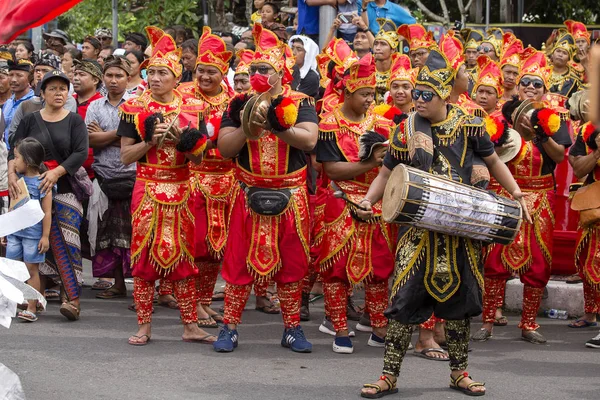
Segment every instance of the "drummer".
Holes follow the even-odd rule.
[[[353,352],[353,345],[349,337],[347,322],[347,294],[351,285],[365,284],[365,311],[369,313],[373,331],[367,344],[373,347],[383,347],[386,333],[387,319],[383,314],[388,302],[388,281],[393,271],[393,258],[394,238],[391,227],[380,219],[381,203],[372,204],[377,213],[365,222],[356,218],[356,207],[330,195],[326,201],[324,230],[320,261],[325,299],[325,312],[330,319],[336,332],[333,347],[333,352],[349,354]],[[317,161],[322,163],[326,174],[355,204],[363,199],[370,184],[377,175],[386,150],[384,146],[374,150],[369,158],[359,159],[359,140],[366,131],[375,131],[385,139],[389,137],[393,123],[373,112],[370,107],[374,101],[376,86],[376,69],[373,57],[368,54],[361,59],[354,62],[346,72],[340,86],[344,88],[341,103],[330,112],[323,115],[319,127],[319,138],[317,146]]]
[[[546,343],[546,339],[538,330],[539,326],[536,321],[544,289],[550,277],[553,244],[554,218],[553,207],[555,185],[553,175],[555,167],[565,158],[565,151],[572,143],[565,121],[566,115],[553,111],[548,103],[544,103],[545,108],[552,112],[535,124],[527,120],[528,127],[514,126],[522,135],[525,129],[532,131],[532,124],[537,126],[535,138],[530,141],[523,140],[521,150],[508,166],[524,193],[534,222],[522,224],[520,233],[515,241],[507,246],[495,245],[486,260],[485,266],[486,276],[486,292],[492,293],[501,291],[510,275],[516,272],[524,285],[522,318],[518,326],[522,331],[521,339],[536,344]],[[522,53],[522,67],[519,79],[519,101],[508,101],[503,108],[503,114],[510,121],[514,109],[523,100],[541,101],[549,88],[550,71],[545,54],[530,47]],[[492,334],[491,324],[485,324],[481,331],[474,334],[474,340],[487,340]],[[485,309],[484,318],[487,312],[493,313],[492,309]]]
[[[404,357],[410,343],[413,326],[425,322],[434,312],[437,317],[446,319],[446,340],[449,347],[452,388],[470,394],[485,392],[484,384],[472,381],[467,371],[468,351],[470,332],[470,318],[480,314],[482,309],[481,288],[483,284],[480,241],[468,239],[402,225],[399,233],[395,260],[396,276],[393,284],[391,304],[385,314],[390,319],[387,331],[383,373],[376,383],[364,385],[361,395],[365,397],[395,393],[397,377]],[[481,119],[468,114],[462,108],[447,103],[456,73],[439,49],[432,49],[426,63],[419,73],[412,95],[416,109],[394,132],[379,175],[373,182],[360,205],[369,211],[356,211],[360,217],[367,220],[373,217],[372,205],[381,199],[392,169],[400,163],[408,164],[424,171],[467,183],[461,176],[470,176],[474,154],[484,159],[491,173],[522,205],[526,218],[529,218],[521,191],[507,167],[498,158]]]

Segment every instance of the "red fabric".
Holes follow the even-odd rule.
[[[229,234],[224,256],[222,270],[222,276],[227,283],[235,285],[249,285],[254,281],[254,277],[249,271],[246,260],[249,253],[252,230],[252,218],[246,204],[246,197],[244,192],[240,190],[236,199],[232,200],[234,204],[230,219]],[[305,251],[297,231],[296,223],[293,213],[287,213],[278,217],[272,217],[279,219],[278,230],[278,248],[280,252],[282,267],[272,278],[277,283],[289,283],[301,281],[307,273],[308,267],[308,259],[304,257]]]
[[[85,122],[86,115],[90,104],[94,101],[103,98],[102,93],[96,92],[88,101],[81,103],[78,102],[77,108],[77,112],[82,118]],[[91,147],[88,150],[88,156],[86,160],[83,164],[83,166],[91,179],[94,179],[95,174],[92,168],[92,166],[94,159],[94,153]],[[77,93],[72,96],[78,101]]]
[[[0,43],[3,44],[9,43],[22,33],[29,29],[43,24],[59,16],[78,4],[82,0],[5,0],[0,3]]]
[[[204,263],[197,263],[199,274],[195,277],[197,296],[197,301],[201,304],[210,306],[212,302],[213,291],[214,291],[220,268],[220,264],[218,263],[202,262]]]
[[[252,285],[234,285],[227,283],[225,288],[224,311],[223,320],[224,324],[233,324],[237,325],[241,323],[241,317],[252,288]]]
[[[532,241],[531,246],[531,250],[533,261],[531,266],[525,271],[519,274],[522,283],[536,288],[544,288],[549,280],[551,270],[541,251],[537,241]],[[491,251],[485,265],[485,278],[508,280],[511,274],[504,266],[501,260],[501,256],[502,246],[496,245]]]

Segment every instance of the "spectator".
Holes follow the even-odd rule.
[[[114,51],[114,47],[112,46],[107,46],[102,49],[99,54],[97,61],[103,69],[105,62],[105,60],[112,55]]]
[[[404,24],[413,24],[417,21],[411,16],[410,12],[406,10],[402,7],[388,0],[357,0],[357,4],[359,9],[359,15],[363,16],[363,20],[367,23],[372,34],[376,36],[379,31],[379,25],[377,21],[378,18],[382,18],[390,20],[397,26],[400,26]],[[363,14],[367,14],[364,17]]]
[[[45,260],[45,254],[49,248],[49,238],[51,222],[52,196],[52,190],[45,192],[40,191],[41,174],[47,171],[47,167],[43,163],[45,156],[45,150],[41,143],[33,138],[26,138],[16,144],[14,151],[14,168],[17,175],[15,179],[23,179],[31,200],[39,202],[44,212],[44,219],[34,225],[9,235],[7,239],[6,257],[9,259],[22,261],[26,264],[30,277],[26,284],[41,292],[41,285],[39,271],[40,266]],[[36,316],[38,301],[29,299],[27,309],[19,312],[16,316],[23,321],[34,322],[39,318]]]
[[[297,14],[298,20],[298,25],[296,33],[305,35],[311,38],[315,43],[319,43],[319,7],[323,5],[328,5],[333,7],[337,7],[337,0],[298,0],[297,6],[298,8]]]
[[[271,24],[276,22],[280,22],[279,17],[279,7],[275,4],[270,2],[266,2],[261,9],[261,24],[266,27],[266,24]]]
[[[5,62],[0,65],[0,110],[12,95],[10,88],[10,82],[8,66]]]
[[[34,47],[31,42],[27,41],[21,41],[17,46],[15,50],[15,60],[23,59],[31,61],[33,63],[35,63],[34,56]]]
[[[367,54],[371,51],[372,44],[374,41],[373,35],[369,29],[362,29],[358,30],[354,38],[353,45],[353,49],[358,57],[361,58]],[[364,24],[364,21],[360,21]]]
[[[318,97],[320,86],[320,79],[317,70],[317,64],[316,57],[319,52],[319,46],[312,40],[306,36],[296,35],[289,40],[289,45],[292,49],[293,54],[295,58],[295,65],[292,72],[293,81],[291,86],[293,90],[303,93],[314,98]]]
[[[9,62],[9,68],[10,88],[12,92],[12,96],[7,100],[3,107],[3,114],[5,122],[4,142],[8,144],[8,138],[9,128],[13,117],[20,104],[34,96],[34,91],[32,90],[30,85],[33,66],[29,60],[20,60],[16,62]]]
[[[132,51],[127,51],[125,54],[126,59],[130,62],[131,68],[131,78],[128,83],[127,88],[128,93],[133,95],[140,94],[147,88],[147,82],[143,79],[141,74],[140,67],[145,58],[144,54],[139,51],[134,50]]]
[[[173,38],[175,38],[176,43],[178,47],[181,47],[182,43],[189,39],[193,39],[193,34],[191,30],[188,28],[181,25],[176,25],[172,27],[172,28],[174,32]]]
[[[260,23],[262,22],[261,15],[262,8],[263,6],[266,2],[266,0],[254,0],[254,6],[256,10],[251,16],[251,24],[258,23],[256,22]]]
[[[358,15],[358,9],[357,0],[337,0],[338,17],[339,19],[342,14],[348,22],[340,21],[342,22],[338,29],[338,38],[345,40],[349,44],[351,44],[358,29],[357,25],[354,22],[354,17]]]
[[[113,36],[111,30],[107,28],[103,27],[104,28],[100,28],[96,29],[94,36],[100,41],[103,49],[112,46],[113,40]]]
[[[229,32],[223,32],[219,35],[225,43],[234,46],[239,42],[239,40],[233,33]]]
[[[102,48],[100,41],[93,36],[87,36],[84,40],[82,46],[81,53],[82,51],[82,59],[97,60],[100,52]]]
[[[65,46],[70,42],[70,38],[64,31],[57,29],[48,34],[46,33],[43,34],[43,38],[45,39],[47,48],[58,56],[62,56],[66,51]]]
[[[248,29],[241,34],[241,42],[243,42],[247,44],[248,45],[255,46],[254,38],[252,34],[252,30]]]
[[[127,85],[130,78],[131,68],[129,61],[123,57],[109,56],[104,67],[104,84],[108,91],[108,95],[90,104],[85,121],[88,128],[90,147],[94,148],[94,162],[92,166],[95,172],[94,191],[89,203],[87,217],[89,221],[88,234],[92,259],[93,276],[99,278],[115,278],[114,286],[96,295],[99,299],[110,299],[126,297],[125,277],[131,277],[130,259],[131,225],[131,197],[136,174],[135,162],[126,166],[120,161],[120,140],[116,135],[119,122],[119,106],[131,97],[127,92]]]
[[[44,161],[49,170],[41,175],[40,190],[48,195],[56,184],[57,188],[52,204],[53,217],[50,232],[51,251],[46,254],[46,262],[40,267],[40,274],[51,279],[56,278],[60,279],[65,299],[60,309],[61,314],[70,320],[79,320],[80,308],[80,296],[82,280],[82,269],[79,232],[82,216],[82,206],[80,200],[75,196],[72,185],[66,175],[74,176],[85,161],[88,147],[88,136],[84,122],[80,116],[64,109],[69,90],[69,81],[66,75],[57,71],[52,71],[45,76],[41,83],[41,95],[44,100],[44,106],[41,111],[25,116],[19,125],[12,144],[17,143],[26,138],[35,138],[47,149]],[[18,190],[14,150],[12,147],[9,156],[9,189],[14,198]]]
[[[59,57],[54,54],[50,52],[43,52],[35,64],[33,69],[34,73],[33,78],[33,82],[32,87],[36,88],[38,84],[42,80],[46,73],[55,70],[61,70],[61,62]]]
[[[146,37],[142,34],[137,32],[133,32],[126,35],[125,40],[123,47],[126,51],[136,50],[144,53],[148,44]]]
[[[2,137],[0,140],[0,214],[4,214],[8,211],[9,203],[8,180],[8,175],[7,160],[8,152],[6,144]],[[4,118],[0,107],[0,132],[3,132],[5,128]],[[0,69],[0,76],[1,74],[1,67]]]
[[[189,39],[181,44],[182,54],[181,58],[184,69],[180,82],[190,82],[194,80],[194,73],[195,69],[196,59],[198,55],[198,41],[195,39]]]
[[[69,49],[63,54],[62,59],[62,70],[72,82],[73,72],[74,60],[82,60],[81,52],[76,49]]]

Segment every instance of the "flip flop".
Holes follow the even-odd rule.
[[[503,316],[499,318],[495,318],[493,325],[496,326],[507,326],[508,324],[508,319],[504,316]]]
[[[225,292],[223,291],[215,291],[212,296],[212,301],[224,301],[225,297]]]
[[[149,335],[143,334],[145,335],[139,335],[141,336],[134,335],[129,338],[128,341],[129,344],[135,346],[144,346],[148,344],[148,343],[151,339]],[[145,337],[148,339],[143,342],[135,342],[131,341],[131,338],[135,338],[140,339],[144,338]]]
[[[569,324],[568,327],[573,328],[582,328],[595,327],[597,326],[597,322],[590,322],[584,319],[579,319]],[[583,322],[584,323],[580,325],[576,325],[581,322]]]
[[[44,295],[47,301],[59,300],[60,298],[60,292],[59,290],[51,289],[47,289],[46,291],[45,289]]]
[[[208,341],[207,338],[212,337],[214,337],[216,340],[217,336],[215,335],[210,334],[198,339],[186,339],[182,337],[182,339],[184,342],[195,343],[208,344],[212,344],[215,342],[213,341]]]
[[[266,314],[270,314],[272,315],[279,314],[281,310],[274,305],[272,304],[270,305],[269,305],[261,307],[256,307],[255,310],[262,312]]]
[[[309,303],[312,303],[319,300],[323,298],[324,296],[323,294],[311,293],[310,292],[309,299]]]
[[[38,318],[36,314],[32,312],[25,310],[24,311],[20,311],[17,316],[20,319],[27,322],[34,322],[38,320]]]
[[[420,351],[416,350],[414,350],[413,354],[418,357],[424,358],[429,360],[440,361],[449,361],[449,357],[447,353],[443,349],[439,348],[428,348]],[[426,353],[438,353],[443,354],[447,357],[445,358],[437,358],[429,355]]]
[[[114,284],[113,282],[107,281],[99,280],[95,282],[91,287],[92,290],[100,290],[104,291],[110,289]]]
[[[203,328],[218,328],[218,325],[216,321],[210,316],[207,318],[198,318],[198,322],[197,320],[198,327]]]
[[[112,299],[123,298],[127,297],[126,292],[124,293],[113,287],[111,287],[111,288],[107,290],[100,293],[96,294],[96,298],[103,299]]]

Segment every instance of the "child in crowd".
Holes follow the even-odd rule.
[[[21,230],[8,236],[7,245],[7,258],[24,261],[31,276],[27,283],[35,289],[41,292],[41,283],[39,273],[40,264],[45,261],[45,254],[49,248],[49,238],[51,223],[52,194],[45,195],[39,188],[41,174],[47,170],[43,162],[45,158],[44,148],[38,140],[31,138],[25,138],[17,144],[14,153],[15,168],[19,178],[23,177],[30,196],[31,201],[39,201],[45,215],[42,221],[30,227]],[[18,313],[18,318],[24,321],[35,322],[38,318],[36,314],[37,308],[37,301],[33,300],[28,303],[27,309]]]
[[[256,10],[251,16],[251,20],[252,24],[256,23],[256,22],[260,23],[262,22],[261,17],[262,8],[267,0],[254,0],[254,6]]]

